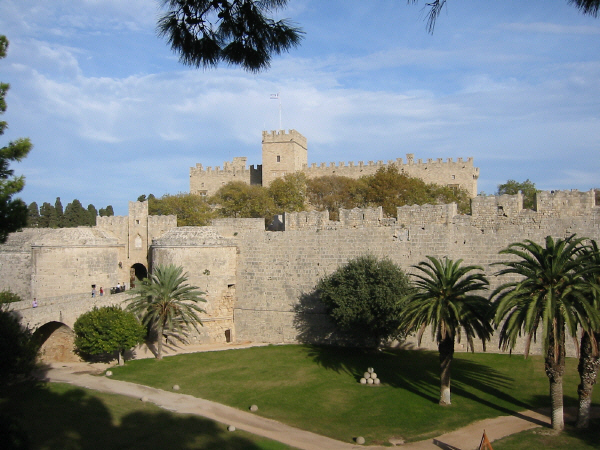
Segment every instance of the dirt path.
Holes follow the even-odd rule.
[[[299,449],[314,450],[327,450],[367,448],[374,450],[391,448],[346,443],[305,431],[243,411],[203,399],[95,375],[110,367],[106,365],[92,365],[84,363],[54,363],[47,374],[48,381],[63,382],[98,391],[123,395],[154,403],[163,408],[178,413],[199,415],[242,430],[278,441]],[[490,441],[529,429],[541,426],[549,426],[549,419],[546,415],[531,411],[526,411],[514,416],[503,416],[493,419],[482,420],[460,429],[433,439],[401,445],[402,449],[411,450],[469,450],[478,448],[484,429]],[[173,353],[213,350],[213,351],[245,347],[228,345],[196,348],[190,347]]]

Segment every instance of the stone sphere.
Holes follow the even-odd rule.
[[[368,368],[368,371],[369,373],[373,373],[374,371],[375,370],[371,367],[372,368]]]
[[[146,402],[148,401],[148,397],[145,396],[140,399],[142,402]]]
[[[107,376],[111,376],[113,375],[112,371],[108,370],[109,371],[106,371],[105,375]]]
[[[370,374],[369,372],[365,372],[363,375],[365,379],[366,379],[370,378]]]
[[[258,410],[258,406],[256,405],[251,405],[250,410],[250,411],[254,412]]]
[[[371,378],[367,379],[367,384],[373,384],[373,380],[374,379]]]
[[[373,381],[374,386],[375,385],[379,385],[380,384],[380,380],[379,378],[375,378]]]
[[[362,384],[366,384],[367,382],[366,377],[365,379],[364,377],[360,379],[360,383]]]
[[[360,436],[356,438],[356,443],[361,445],[365,443],[365,438],[361,436]]]
[[[176,391],[178,391],[180,388],[180,386],[176,384],[177,385],[175,385],[171,388]]]
[[[377,374],[374,372],[373,371],[370,375],[371,378],[373,379],[377,378]]]
[[[228,429],[228,431],[232,432],[236,430],[235,426],[231,425],[229,425],[227,429]]]

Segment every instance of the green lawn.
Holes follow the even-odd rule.
[[[126,366],[113,369],[114,378],[135,382],[167,390],[177,383],[181,388],[180,392],[212,400],[245,410],[254,403],[259,406],[258,414],[346,442],[358,435],[364,436],[369,444],[385,444],[392,437],[414,441],[437,436],[477,420],[511,413],[522,410],[549,406],[548,385],[541,357],[531,357],[526,360],[521,356],[457,353],[454,360],[452,382],[452,406],[444,407],[437,405],[439,385],[438,370],[438,354],[434,352],[406,351],[364,352],[360,350],[326,347],[290,345],[190,354],[165,358],[161,361],[151,359],[128,362]],[[576,388],[578,381],[575,360],[569,358],[564,388],[566,405],[576,405]],[[368,367],[374,367],[383,383],[377,387],[361,385],[358,381]],[[600,388],[594,394],[595,407],[600,404]]]
[[[9,450],[11,446],[5,443],[7,417],[18,422],[28,435],[32,450],[104,450],[111,449],[168,450],[191,449],[238,450],[286,450],[288,446],[240,431],[229,432],[224,425],[197,416],[173,414],[154,405],[127,397],[96,392],[63,384],[52,383],[45,386],[21,386],[0,394],[0,412],[4,416],[0,418],[0,448]]]
[[[567,426],[564,432],[559,435],[554,435],[549,429],[535,429],[516,434],[493,442],[493,446],[494,450],[529,450],[533,449],[556,450],[591,450],[600,448],[600,420],[595,419],[591,422],[589,430],[583,432],[577,430],[570,426]]]

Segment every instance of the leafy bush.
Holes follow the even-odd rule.
[[[22,301],[22,299],[19,295],[14,293],[9,290],[5,290],[0,292],[0,304],[16,302]]]
[[[118,351],[118,358],[120,364],[122,354],[143,341],[146,335],[146,330],[132,312],[123,311],[119,306],[109,306],[100,308],[96,308],[80,316],[74,324],[75,340],[75,345],[79,353],[86,355],[107,355]]]
[[[400,337],[398,330],[404,303],[404,297],[411,292],[409,279],[401,268],[388,259],[379,260],[373,256],[362,256],[350,261],[320,281],[317,286],[317,291],[321,300],[326,306],[329,314],[338,329],[352,338],[362,345],[378,347],[382,341]]]

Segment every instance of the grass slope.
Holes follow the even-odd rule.
[[[115,378],[169,390],[176,383],[182,388],[180,392],[216,401],[244,410],[254,403],[259,406],[258,414],[304,429],[347,442],[357,435],[364,436],[370,444],[385,444],[392,437],[414,441],[437,436],[477,420],[509,414],[523,410],[549,406],[548,383],[541,358],[490,354],[455,353],[452,378],[452,406],[442,408],[437,404],[439,389],[439,366],[437,353],[416,351],[388,351],[373,353],[355,349],[292,345],[181,355],[158,360],[136,360],[113,370]],[[568,359],[564,388],[566,405],[576,405],[576,390],[578,379],[575,360]],[[373,367],[382,381],[381,387],[362,386],[358,381],[368,367]],[[594,396],[595,405],[600,404],[600,393],[598,388]]]

